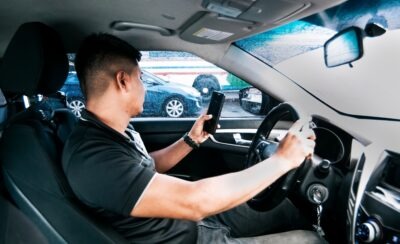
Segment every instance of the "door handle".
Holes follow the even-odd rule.
[[[234,133],[233,136],[234,140],[236,144],[241,145],[250,146],[252,142],[251,140],[242,139],[241,134],[239,133]]]

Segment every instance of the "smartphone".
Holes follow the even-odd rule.
[[[203,130],[211,134],[215,134],[221,113],[224,101],[225,101],[225,95],[222,93],[214,91],[212,94],[208,109],[207,114],[212,114],[212,119],[205,121],[204,125]]]

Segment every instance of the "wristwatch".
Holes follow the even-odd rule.
[[[198,149],[200,146],[201,145],[197,143],[188,135],[188,131],[183,137],[184,142],[188,145],[194,149]]]

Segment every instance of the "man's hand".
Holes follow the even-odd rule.
[[[200,144],[207,140],[210,134],[204,131],[203,130],[203,129],[205,121],[210,120],[212,117],[211,113],[210,115],[203,114],[205,115],[201,115],[196,121],[188,134],[190,138],[196,142],[196,143]]]
[[[156,168],[157,172],[162,173],[166,172],[173,167],[185,157],[189,153],[192,151],[192,148],[186,144],[182,138],[176,142],[166,148],[149,153],[155,161]],[[195,142],[199,144],[203,142],[208,139],[209,135],[208,133],[203,131],[204,122],[212,118],[212,115],[201,115],[196,121],[188,134],[191,139]]]
[[[275,155],[288,161],[293,169],[294,168],[298,167],[304,160],[307,157],[311,157],[313,153],[315,145],[315,139],[316,139],[314,131],[309,127],[309,121],[297,120],[289,130],[287,134],[280,143],[277,151]]]

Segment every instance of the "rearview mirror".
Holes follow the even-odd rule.
[[[350,27],[339,32],[327,41],[324,45],[324,55],[325,63],[327,67],[333,67],[338,66],[343,64],[347,64],[359,59],[363,56],[362,31],[359,27]]]

